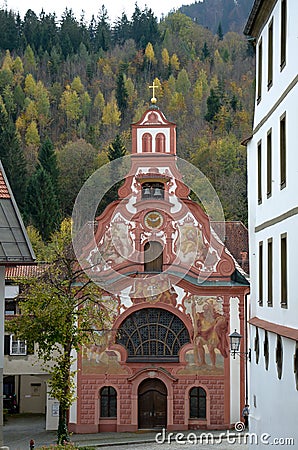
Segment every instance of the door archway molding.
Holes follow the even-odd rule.
[[[173,383],[178,380],[165,370],[158,368],[153,367],[140,370],[127,380],[132,383],[132,423],[137,429],[138,425],[138,392],[139,386],[142,382],[147,379],[158,379],[164,383],[167,389],[167,429],[173,425]]]

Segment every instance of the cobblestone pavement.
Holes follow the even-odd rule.
[[[199,431],[190,431],[184,432],[186,437],[178,432],[173,433],[159,432],[149,432],[126,433],[107,433],[72,435],[70,440],[80,446],[89,446],[94,448],[124,450],[136,450],[140,449],[145,450],[177,450],[184,449],[189,450],[210,448],[216,450],[244,450],[249,447],[240,443],[241,436],[237,433],[228,431],[224,433],[217,431],[210,433]],[[25,450],[29,449],[29,443],[30,439],[34,439],[36,449],[46,445],[55,444],[57,435],[55,431],[45,431],[45,420],[44,416],[36,415],[16,415],[8,418],[3,430],[4,444],[9,446],[10,450]],[[209,439],[207,444],[207,434]],[[230,436],[226,433],[232,433]]]
[[[244,450],[248,449],[248,446],[244,444],[228,444],[224,440],[222,444],[215,443],[213,444],[208,443],[204,444],[183,444],[179,444],[172,442],[170,444],[166,443],[162,444],[153,443],[149,444],[133,444],[133,450],[199,450],[203,449],[206,450],[207,448],[215,450]],[[117,450],[132,450],[132,445],[122,445],[117,448]],[[111,450],[111,447],[100,447],[101,449]]]

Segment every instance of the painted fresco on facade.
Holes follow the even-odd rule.
[[[228,330],[228,321],[223,313],[223,299],[219,297],[200,296],[196,295],[190,295],[185,298],[183,302],[186,314],[190,315],[193,325],[194,334],[193,341],[193,349],[186,352],[185,359],[187,364],[185,368],[178,372],[187,374],[194,373],[219,375],[224,373],[224,359],[229,355]]]
[[[109,348],[114,343],[116,334],[115,330],[113,328],[113,324],[119,314],[120,306],[121,303],[120,298],[107,294],[102,296],[101,308],[104,308],[105,320],[102,328],[97,330],[93,330],[90,339],[91,343],[83,346],[82,353],[82,374],[99,373],[97,374],[106,373],[128,373],[120,366],[120,353],[116,350]]]

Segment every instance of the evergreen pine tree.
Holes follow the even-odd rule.
[[[15,126],[12,120],[7,115],[4,104],[0,102],[0,157],[9,182],[19,208],[22,211],[24,207],[24,203],[25,199],[24,192],[26,192],[27,180],[26,162],[25,159],[24,154],[17,136]]]
[[[120,135],[118,134],[117,134],[114,140],[109,146],[108,151],[108,157],[110,161],[112,161],[118,158],[125,156],[126,150]]]
[[[41,166],[39,166],[29,181],[26,198],[26,213],[27,221],[35,227],[40,233],[44,241],[48,241],[52,232],[53,232],[58,228],[60,219],[60,213],[58,205],[58,201],[50,174]]]
[[[123,117],[127,107],[128,99],[128,94],[127,90],[125,86],[124,77],[123,71],[121,69],[118,74],[117,80],[116,97],[117,102],[119,110],[121,111],[122,117]]]
[[[113,201],[118,199],[118,190],[122,183],[122,181],[119,181],[119,173],[114,165],[113,169],[109,168],[110,173],[109,174],[110,179],[113,184],[111,188],[107,191],[101,202],[97,212],[99,214],[104,211],[105,208]],[[110,144],[108,150],[108,155],[109,161],[113,161],[124,156],[125,156],[126,150],[120,135],[118,133],[114,140]]]
[[[221,101],[219,96],[217,92],[213,89],[212,90],[211,88],[209,97],[207,99],[207,112],[205,116],[205,120],[209,121],[207,122],[212,122],[215,118],[216,115],[219,111],[221,105]]]
[[[221,22],[219,22],[218,29],[217,28],[217,33],[219,41],[222,41],[223,39],[223,34]]]
[[[57,164],[57,159],[56,154],[54,150],[54,146],[52,142],[48,137],[42,144],[39,152],[38,159],[42,167],[47,171],[51,178],[56,192],[57,192],[58,188],[58,178],[59,172]]]

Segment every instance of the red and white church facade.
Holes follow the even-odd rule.
[[[190,191],[177,165],[176,146],[176,125],[168,121],[154,103],[132,127],[132,149],[130,168],[118,193],[119,199],[111,203],[96,220],[97,225],[93,242],[84,247],[83,252],[93,271],[103,274],[110,284],[103,297],[113,308],[111,329],[98,334],[102,340],[84,349],[77,357],[76,398],[69,415],[69,430],[76,433],[97,433],[103,431],[117,432],[164,428],[168,430],[207,429],[227,429],[240,419],[245,399],[245,358],[230,358],[229,335],[235,329],[245,336],[245,298],[249,291],[248,281],[220,238],[213,231],[208,217],[199,204],[189,198]]]

